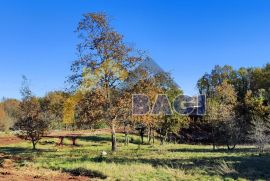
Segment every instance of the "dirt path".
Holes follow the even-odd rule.
[[[19,169],[11,168],[0,168],[0,181],[20,181],[24,180],[31,181],[46,181],[44,180],[52,181],[50,180],[57,181],[63,181],[67,180],[72,181],[86,181],[90,179],[86,177],[76,176],[72,176],[67,174],[49,170],[43,169],[37,169],[39,170],[32,168],[24,167]]]
[[[3,135],[5,136],[0,136],[0,146],[4,146],[6,145],[18,143],[24,141],[15,136],[11,135]]]
[[[44,180],[52,181],[50,180],[57,181],[63,181],[67,180],[72,181],[86,181],[90,179],[88,177],[78,176],[74,176],[70,175],[67,173],[63,173],[46,169],[37,169],[29,166],[25,167],[16,167],[16,165],[12,157],[7,156],[1,153],[0,154],[0,181],[20,181],[24,180],[31,181],[46,181]]]
[[[89,177],[77,176],[73,176],[67,173],[63,173],[58,171],[54,171],[47,169],[39,169],[33,168],[29,166],[19,167],[16,166],[15,160],[19,159],[18,157],[5,155],[2,153],[0,153],[0,181],[23,181],[21,180],[34,181],[64,181],[68,180],[69,181],[86,181],[91,179]],[[7,145],[19,143],[25,141],[14,136],[12,135],[1,135],[0,138],[0,146],[5,146]]]

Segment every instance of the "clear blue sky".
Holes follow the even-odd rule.
[[[167,71],[171,71],[176,81],[188,95],[196,94],[195,84],[199,77],[208,72],[217,64],[223,65],[228,64],[238,68],[242,66],[261,66],[270,61],[270,1],[264,0],[257,1],[241,0],[196,0],[167,1],[149,0],[72,0],[1,0],[0,10],[0,96],[20,98],[19,90],[21,85],[22,75],[26,75],[31,81],[31,87],[37,96],[42,96],[48,91],[66,88],[64,82],[70,73],[70,63],[76,59],[76,46],[78,39],[74,31],[83,13],[103,11],[113,17],[113,26],[124,35],[127,42],[134,43],[137,48],[146,50],[157,63]]]

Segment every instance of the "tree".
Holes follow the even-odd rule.
[[[212,97],[208,98],[207,103],[207,108],[206,115],[204,119],[210,123],[212,128],[212,134],[211,132],[212,137],[213,149],[215,150],[216,146],[219,141],[224,142],[224,139],[223,141],[218,138],[226,138],[225,140],[227,143],[229,149],[230,147],[231,142],[227,142],[230,141],[234,144],[237,142],[235,140],[231,140],[228,138],[236,138],[233,134],[237,132],[238,131],[233,129],[236,128],[235,122],[236,120],[235,110],[236,104],[236,93],[232,85],[230,84],[226,81],[225,81],[215,88],[215,92],[212,95]]]
[[[67,125],[65,126],[70,125],[74,126],[75,124],[76,111],[76,107],[78,103],[82,98],[83,96],[81,92],[75,92],[75,93],[71,95],[65,100],[63,110],[63,123],[64,123]]]
[[[102,114],[103,112],[103,103],[105,98],[101,91],[99,90],[92,90],[92,91],[85,93],[79,101],[77,105],[76,106],[76,110],[77,118],[76,123],[79,128],[84,126],[85,125],[90,126],[88,127],[93,127],[96,125],[100,124],[104,121],[103,118]]]
[[[64,110],[64,105],[69,96],[67,93],[60,91],[52,91],[54,92],[50,92],[44,97],[40,99],[41,104],[41,108],[42,112],[46,113],[50,120],[50,125],[52,129],[61,129],[63,125],[63,120],[64,114],[63,116]]]
[[[9,124],[9,121],[7,115],[5,111],[2,102],[0,105],[0,130],[2,131],[6,131]]]
[[[159,94],[165,94],[165,87],[173,82],[171,78],[168,73],[166,73],[162,70],[148,57],[140,66],[136,68],[129,77],[129,91],[134,94],[142,94],[148,97],[149,101],[149,107],[153,107]],[[142,143],[143,143],[143,139],[146,132],[148,137],[148,144],[152,140],[154,143],[155,133],[159,120],[162,119],[161,116],[154,116],[149,113],[142,115],[132,115],[132,119],[133,123],[136,127],[140,134]]]
[[[9,99],[3,98],[2,102],[0,104],[0,130],[4,131],[8,131],[11,127],[12,128],[14,124],[17,120],[18,113],[18,109],[19,101],[15,99]]]
[[[254,117],[258,117],[265,118],[268,116],[270,108],[268,105],[268,103],[266,101],[266,92],[264,89],[260,89],[255,92],[255,93],[249,90],[250,91],[247,91],[245,98],[245,103],[247,110],[248,117],[250,120],[250,122],[253,118]]]
[[[249,133],[249,139],[254,142],[259,152],[264,152],[265,148],[265,146],[270,142],[270,138],[269,131],[270,133],[269,122],[270,124],[269,119],[268,117],[267,120],[263,120],[263,119],[257,116],[253,118],[252,124],[252,128],[250,132]]]
[[[23,96],[22,101],[19,106],[19,118],[15,125],[15,128],[19,130],[17,136],[24,139],[32,141],[33,149],[36,149],[36,145],[42,137],[48,130],[49,124],[49,122],[45,115],[41,113],[40,108],[40,103],[38,99],[32,95],[32,93],[29,87],[28,82],[26,78],[24,78],[24,80],[23,85],[21,90],[22,96]]]
[[[270,86],[270,65],[269,63],[262,67],[251,68],[251,84],[250,89],[254,92],[255,92],[260,89],[263,89],[268,90]]]
[[[218,65],[216,65],[213,69],[210,74],[207,73],[205,74],[198,80],[197,85],[198,88],[200,93],[203,94],[204,94],[208,97],[210,97],[215,91],[215,89],[216,87],[221,85],[224,81],[229,81],[227,82],[233,85],[237,76],[236,72],[235,72],[231,66],[227,65],[226,65],[222,67]]]
[[[116,113],[119,111],[114,106],[118,104],[119,97],[111,94],[118,89],[120,84],[126,79],[131,68],[135,66],[141,59],[141,56],[136,56],[133,48],[124,43],[122,36],[111,27],[108,16],[102,13],[89,13],[85,14],[77,29],[82,42],[78,45],[79,59],[74,62],[71,68],[74,74],[69,79],[72,84],[72,88],[76,88],[80,87],[84,92],[94,89],[99,89],[105,97],[103,104],[102,116],[111,129],[112,141],[112,151],[116,151],[116,139],[115,128],[118,115]],[[117,107],[118,109],[122,107]]]
[[[174,141],[176,141],[176,138],[175,138],[183,127],[187,127],[189,123],[189,117],[187,116],[181,115],[172,111],[172,114],[168,115],[166,115],[162,114],[158,116],[157,128],[157,132],[160,134],[161,140],[161,144],[165,144],[164,143],[169,136],[171,140],[173,136]],[[173,107],[174,101],[177,96],[183,95],[183,91],[175,84],[174,84],[173,80],[169,74],[161,74],[163,75],[159,75],[159,82],[161,83],[160,86],[162,89],[165,95],[167,95],[169,102],[170,106]],[[170,136],[167,135],[170,134]]]
[[[158,94],[162,94],[162,92],[161,88],[157,85],[154,77],[147,77],[149,76],[145,71],[145,76],[141,79],[131,88],[131,92],[137,94],[143,94],[149,97],[149,106],[152,107]],[[150,115],[151,114],[147,114],[143,115],[133,115],[132,118],[133,124],[136,125],[136,128],[139,132],[141,139],[142,144],[144,141],[144,136],[147,130],[148,132],[148,143],[150,143],[151,139],[154,141],[154,131],[156,128],[158,120],[158,117]]]
[[[140,66],[140,69],[136,69],[135,76],[139,75],[136,82],[132,88],[132,92],[136,94],[141,94],[146,95],[149,99],[149,106],[152,108],[155,104],[160,106],[164,103],[160,100],[157,99],[159,95],[164,95],[168,96],[165,98],[168,102],[168,106],[172,107],[175,96],[176,97],[183,94],[182,90],[175,84],[172,78],[169,73],[163,71],[156,65],[150,61],[152,67],[146,66]],[[165,114],[162,111],[155,115],[149,113],[142,115],[133,115],[133,121],[138,125],[137,128],[140,134],[142,142],[143,144],[143,137],[146,132],[148,133],[148,142],[150,143],[151,140],[154,140],[154,134],[156,131],[159,135],[162,145],[167,138],[169,133],[172,135],[177,135],[181,127],[188,122],[188,117],[178,115],[173,113],[172,109],[170,109],[171,114]],[[134,77],[133,80],[136,80]]]

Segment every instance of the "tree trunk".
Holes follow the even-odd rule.
[[[32,142],[33,150],[36,150],[36,145],[37,141],[36,143],[33,139]]]
[[[143,145],[144,141],[144,135],[142,129],[141,130],[140,134],[141,138],[141,142]]]
[[[167,137],[168,133],[166,131],[164,138],[164,142],[167,142]]]
[[[228,143],[227,146],[227,147],[229,151],[231,151],[235,149],[236,145],[237,144],[233,144],[231,147]]]
[[[164,144],[164,138],[161,134],[160,138],[160,142],[161,140],[160,145],[162,145]]]
[[[155,142],[155,131],[153,131],[152,139],[153,141],[153,145]]]
[[[164,141],[164,138],[162,134],[161,133],[160,131],[160,145],[163,145]]]
[[[128,131],[127,125],[124,126],[125,140],[125,145],[128,145],[129,144],[129,140]]]
[[[112,133],[111,137],[112,141],[111,139],[112,143],[112,151],[116,151],[117,149],[116,143],[116,139],[115,126],[113,122],[111,128]]]
[[[217,150],[216,149],[215,137],[214,133],[215,135],[214,130],[214,126],[212,126],[212,139],[213,151]]]
[[[128,134],[129,133],[125,132],[125,145],[129,145],[129,139]]]
[[[148,143],[151,143],[152,135],[152,131],[151,127],[149,127],[148,136]]]

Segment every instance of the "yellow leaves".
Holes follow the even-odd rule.
[[[128,71],[119,63],[113,60],[109,59],[108,59],[104,61],[103,61],[99,67],[94,70],[92,70],[89,68],[84,68],[83,70],[82,77],[83,75],[83,80],[82,84],[80,88],[82,90],[90,90],[96,87],[99,81],[106,78],[121,79],[119,80],[124,81],[128,76]]]
[[[237,102],[237,96],[234,87],[226,81],[225,80],[222,84],[216,87],[215,97],[209,98],[207,100],[207,105],[206,103],[207,108],[206,115],[207,120],[212,121],[222,121],[227,120],[235,116],[235,107]]]
[[[264,99],[263,95],[255,95],[257,94],[252,93],[252,91],[248,90],[245,96],[245,103],[248,109],[255,115],[259,115],[263,117],[263,116],[269,112],[269,107],[268,105],[264,103]],[[262,94],[263,92],[263,90],[259,90],[259,92]]]
[[[100,79],[100,77],[98,75],[98,70],[92,71],[92,70],[88,68],[84,68],[83,71],[82,75],[83,79],[82,84],[80,86],[79,90],[85,92],[92,89],[96,87],[96,85]]]
[[[63,121],[65,124],[69,124],[73,123],[75,111],[74,112],[75,106],[73,100],[70,98],[69,98],[65,101],[64,105],[63,114]]]
[[[83,96],[81,92],[78,92],[76,93],[72,96],[71,96],[66,100],[64,104],[63,115],[63,122],[66,124],[70,124],[74,123],[75,114],[75,110],[77,103],[81,100],[82,96]]]
[[[207,104],[206,116],[206,120],[213,121],[217,121],[219,117],[219,106],[220,104],[215,100],[211,98],[209,98],[208,97],[207,102],[206,106]]]
[[[158,117],[157,116],[153,116],[149,114],[145,114],[147,115],[134,115],[132,116],[133,120],[133,121],[141,123],[144,123],[146,125],[151,125],[158,121]]]
[[[216,91],[217,89],[217,94],[218,98],[222,101],[223,104],[228,104],[235,105],[237,100],[237,97],[236,92],[232,85],[230,84],[226,81],[225,81],[219,86],[217,86]]]
[[[4,108],[2,104],[0,104],[0,123],[3,122],[6,117],[6,112],[5,114]]]

